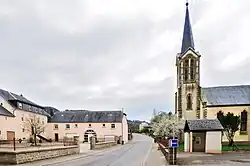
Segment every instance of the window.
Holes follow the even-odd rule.
[[[58,124],[54,124],[54,129],[57,130],[58,128]]]
[[[75,128],[78,128],[78,124],[75,124]]]
[[[187,97],[187,110],[192,110],[192,98],[191,94],[188,94]]]
[[[193,59],[191,59],[191,60],[190,64],[191,62],[190,67],[190,79],[193,80],[195,79],[195,75],[196,67],[195,60]]]
[[[1,129],[0,131],[0,136],[1,134]]]
[[[66,124],[66,129],[70,129],[70,124]]]
[[[188,75],[189,63],[189,59],[186,59],[184,63],[184,81],[187,81],[188,79]]]
[[[111,128],[114,129],[115,128],[115,124],[111,124]]]
[[[195,144],[201,144],[201,138],[199,137],[195,137]]]
[[[24,117],[21,117],[21,120],[24,121]]]
[[[102,127],[105,127],[105,124],[103,124]]]
[[[89,127],[91,127],[91,124],[89,124]]]
[[[22,132],[25,132],[25,129],[23,127]]]
[[[32,109],[31,105],[30,107],[29,105],[29,111],[33,110]]]
[[[9,118],[5,117],[6,120],[9,120],[7,119]]]
[[[240,131],[244,131],[243,132],[247,131],[247,112],[244,110],[245,111],[241,112],[241,122]]]

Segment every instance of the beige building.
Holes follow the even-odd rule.
[[[46,127],[49,115],[42,106],[40,106],[28,100],[24,97],[22,95],[18,95],[4,90],[0,89],[0,104],[1,102],[0,111],[0,137],[1,139],[5,139],[12,140],[13,138],[20,139],[26,139],[30,138],[31,133],[29,129],[27,129],[27,119],[29,119],[35,116],[36,116],[37,119],[40,119],[40,123]],[[41,133],[46,136],[45,132]]]
[[[36,104],[27,99],[23,95],[19,95],[0,89],[0,122],[0,140],[13,140],[13,138],[18,139],[26,140],[30,138],[32,134],[32,130],[28,122],[35,117],[35,119],[39,125],[45,128],[43,132],[39,134],[38,138],[45,140],[51,139],[56,141],[64,138],[65,136],[70,137],[76,135],[80,136],[80,141],[88,141],[90,136],[94,136],[108,140],[114,138],[114,136],[121,137],[124,143],[128,142],[128,132],[127,115],[121,111],[96,111],[74,110],[60,111],[54,108],[50,107],[44,107]]]
[[[141,124],[140,122],[139,129],[140,131],[144,129],[144,128],[149,126],[150,125],[146,122],[142,122]]]
[[[59,139],[63,139],[64,136],[71,137],[75,136],[79,136],[80,142],[89,142],[90,136],[95,136],[98,138],[107,140],[107,141],[114,138],[114,136],[121,137],[125,144],[128,142],[128,129],[127,118],[126,114],[121,111],[98,111],[76,110],[65,110],[67,111],[57,112],[50,118],[47,126],[46,131],[50,135],[52,140],[58,141]]]
[[[209,87],[205,88],[201,87],[200,72],[200,62],[201,54],[195,49],[192,31],[189,14],[188,3],[186,6],[186,13],[181,52],[177,54],[176,60],[177,74],[177,91],[175,95],[175,105],[176,113],[178,117],[186,120],[203,119],[216,119],[219,114],[222,113],[226,114],[230,112],[241,116],[241,122],[240,131],[236,133],[235,141],[250,141],[249,130],[250,132],[249,119],[248,113],[250,110],[250,85],[229,86]],[[224,136],[222,141],[227,141],[226,137]]]

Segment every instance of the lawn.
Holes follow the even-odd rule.
[[[180,151],[184,151],[184,144],[182,143],[183,144],[179,144],[178,150]]]
[[[250,151],[250,145],[236,145],[239,151],[240,150],[245,150]],[[227,145],[222,145],[222,151],[232,151],[233,149],[233,148]],[[180,151],[184,151],[184,144],[179,144],[178,150]]]
[[[239,150],[246,150],[250,151],[250,145],[236,145],[238,151]],[[222,151],[232,151],[233,149],[231,146],[227,145],[222,145]]]

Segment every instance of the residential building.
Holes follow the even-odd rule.
[[[20,139],[26,139],[30,138],[31,132],[30,130],[27,130],[27,121],[31,118],[35,116],[38,120],[39,118],[42,125],[46,126],[48,120],[49,114],[45,111],[44,107],[38,105],[28,100],[22,95],[18,95],[14,93],[10,92],[0,89],[0,104],[1,102],[0,111],[0,121],[1,119],[0,128],[0,137],[1,139],[5,139],[12,140],[13,138]],[[43,135],[47,135],[44,131]]]
[[[148,123],[144,122],[142,122],[139,126],[139,130],[141,131],[144,127],[148,127],[149,126]]]
[[[250,110],[250,85],[227,86],[209,87],[201,87],[200,72],[200,62],[201,54],[196,50],[194,45],[194,41],[190,19],[189,15],[188,2],[186,5],[186,13],[184,27],[183,37],[182,41],[181,52],[177,54],[176,60],[177,74],[177,91],[175,95],[175,105],[176,113],[178,117],[186,120],[203,119],[214,119],[222,113],[226,114],[229,112],[233,113],[236,115],[240,115],[241,119],[240,131],[236,133],[235,137],[235,141],[250,141],[250,133],[249,118],[248,114]],[[224,134],[223,141],[228,141]]]
[[[122,137],[122,139],[125,143],[128,142],[128,129],[127,118],[126,114],[121,111],[98,111],[76,110],[65,110],[67,111],[57,112],[49,119],[48,126],[46,129],[48,133],[52,136],[52,139],[56,141],[59,139],[63,139],[64,136],[71,137],[75,136],[79,136],[80,142],[88,142],[91,136],[95,136],[98,138],[108,139],[114,136]]]
[[[115,136],[121,137],[125,144],[128,140],[128,130],[127,115],[121,111],[95,111],[77,110],[73,110],[59,111],[58,109],[51,107],[45,107],[38,105],[31,101],[27,99],[22,95],[17,95],[17,94],[0,89],[0,122],[0,139],[5,140],[21,139],[23,140],[31,138],[32,129],[29,127],[27,127],[27,123],[35,116],[39,123],[45,127],[45,130],[39,134],[39,138],[46,140],[47,139],[57,140],[62,139],[66,136],[71,137],[75,135],[79,135],[80,141],[89,141],[90,136],[95,136],[99,138],[103,138],[108,139]]]

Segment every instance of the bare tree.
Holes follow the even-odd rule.
[[[31,137],[33,137],[35,145],[37,145],[37,135],[39,135],[44,132],[45,128],[45,124],[41,122],[40,118],[37,115],[33,114],[28,117],[26,118],[25,119],[23,126],[25,130],[26,131],[30,133]]]

